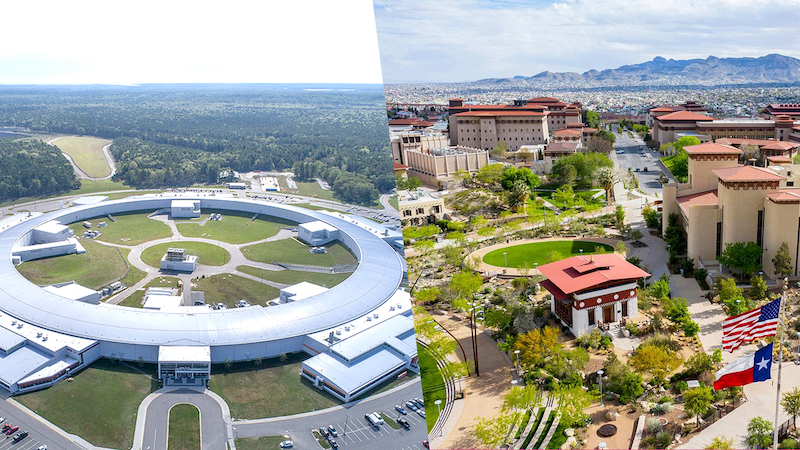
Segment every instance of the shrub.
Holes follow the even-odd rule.
[[[646,422],[645,429],[648,434],[655,435],[663,430],[663,426],[660,420],[656,418],[649,418]]]
[[[787,438],[780,442],[778,448],[781,449],[797,449],[800,444],[800,441],[791,438]]]
[[[672,404],[674,400],[669,396],[662,396],[658,401],[658,403],[667,403]]]
[[[687,337],[693,337],[697,335],[700,330],[699,324],[692,320],[688,319],[683,323],[682,329]]]
[[[663,415],[672,412],[673,408],[672,404],[668,403],[659,403],[652,406],[649,412],[656,415]]]
[[[677,383],[676,382],[675,388],[677,392],[682,394],[682,393],[688,389],[688,384],[687,382],[682,380]]]
[[[613,348],[613,344],[608,336],[603,336],[600,343],[601,347],[605,349],[609,350]]]
[[[584,334],[577,338],[576,343],[580,346],[587,349],[595,349],[600,348],[603,336],[598,329],[594,329],[590,332]]]
[[[660,449],[666,449],[672,441],[672,434],[667,431],[661,431],[656,435],[654,445],[655,443],[655,448]]]

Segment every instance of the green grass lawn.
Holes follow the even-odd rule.
[[[550,414],[545,423],[545,426],[541,434],[532,448],[536,448],[536,449],[540,448],[548,432],[551,427],[556,415],[556,411],[554,409]]]
[[[337,285],[349,277],[351,273],[333,274],[289,270],[279,271],[271,271],[243,265],[236,267],[239,271],[271,281],[290,285],[299,283],[304,281],[330,288]]]
[[[221,266],[229,262],[231,257],[229,252],[223,248],[215,245],[205,243],[188,241],[177,241],[173,242],[167,242],[150,247],[143,251],[141,257],[142,261],[153,267],[159,268],[161,258],[165,255],[168,248],[185,248],[189,255],[198,256],[198,264],[214,266]]]
[[[178,281],[181,281],[176,277],[157,277],[146,284],[143,288],[136,291],[117,305],[123,306],[141,308],[143,307],[142,302],[146,288],[151,287],[163,287],[178,288]]]
[[[67,432],[78,435],[97,446],[117,449],[132,448],[137,409],[144,398],[159,387],[159,382],[122,364],[101,359],[74,376],[74,382],[63,381],[46,389],[17,396],[15,399]],[[156,377],[156,365],[146,364],[140,369],[154,378]]]
[[[442,400],[442,408],[446,400],[446,392],[443,377],[435,360],[430,354],[426,348],[418,345],[419,362],[421,371],[423,394],[423,398],[425,405],[427,428],[429,432],[432,429],[438,419],[439,411],[434,403],[437,400]]]
[[[133,189],[133,188],[120,182],[115,182],[110,179],[103,180],[81,180],[81,188],[69,192],[64,195],[76,195],[91,194],[101,192],[124,190]]]
[[[523,449],[527,448],[531,441],[543,418],[545,408],[541,407],[538,412],[533,425],[532,426],[521,447]]]
[[[688,176],[680,176],[675,175],[675,171],[674,166],[677,155],[673,155],[671,156],[665,156],[660,158],[664,164],[678,181],[684,183],[688,181]]]
[[[277,449],[280,443],[284,440],[282,436],[263,436],[265,437],[251,438],[235,438],[235,445],[237,450],[254,450]]]
[[[313,254],[309,252],[307,246],[294,239],[282,240],[251,245],[242,249],[244,256],[251,260],[265,263],[276,262],[322,266],[328,267],[343,264],[356,264],[356,258],[350,253],[348,249],[338,242],[326,244],[327,253],[321,254]]]
[[[310,357],[304,353],[287,355],[285,363],[278,358],[264,360],[259,367],[253,362],[232,364],[229,372],[224,365],[213,365],[209,388],[221,396],[230,407],[232,417],[239,419],[255,419],[303,413],[328,408],[343,403],[337,399],[315,387],[307,380],[300,376],[302,361]]]
[[[106,215],[85,220],[92,223],[92,228],[103,233],[96,239],[111,243],[133,246],[157,239],[170,237],[172,233],[169,227],[163,222],[147,218],[154,211],[138,211],[120,215],[112,215],[115,221],[111,221]],[[82,236],[87,229],[82,225],[83,221],[69,224],[76,236]],[[106,227],[98,228],[100,222],[106,222]]]
[[[399,201],[397,195],[393,195],[389,198],[389,202],[394,208],[395,209],[399,211]]]
[[[90,177],[98,178],[107,176],[111,174],[111,170],[103,154],[102,149],[104,146],[110,144],[110,140],[87,136],[66,136],[57,139],[53,144],[58,147],[61,151],[70,155],[77,166]]]
[[[289,205],[294,206],[312,210],[317,210],[330,211],[337,212],[341,213],[343,211],[334,210],[336,209],[326,208],[321,206],[313,205],[309,203],[298,203],[294,204],[294,203]]]
[[[298,192],[300,195],[328,200],[334,200],[333,190],[328,190],[322,189],[319,185],[317,181],[313,181],[307,182],[296,181],[298,188]]]
[[[141,280],[146,276],[145,272],[133,266],[128,263],[128,273],[119,280],[126,286],[131,286],[135,284]],[[120,248],[119,250],[122,254],[126,261],[127,260],[131,249]]]
[[[196,406],[189,404],[179,404],[172,407],[169,412],[169,423],[168,446],[169,450],[200,450],[201,446],[200,425],[200,412]]]
[[[126,266],[123,257],[118,249],[110,247],[87,240],[80,240],[87,253],[66,255],[40,259],[26,262],[16,268],[25,278],[38,285],[54,284],[73,280],[82,285],[91,289],[98,289],[122,277],[126,271]]]
[[[564,432],[567,428],[571,428],[568,424],[560,423],[559,424],[553,436],[545,448],[548,449],[560,449],[562,445],[566,442],[567,438]]]
[[[259,216],[255,221],[251,221],[252,214],[234,211],[218,211],[202,210],[202,218],[206,218],[210,212],[222,213],[223,219],[219,221],[207,221],[202,227],[197,223],[191,223],[182,221],[177,224],[178,229],[183,236],[190,237],[202,237],[234,244],[240,244],[262,240],[275,235],[282,227],[296,227],[297,223],[270,216]]]
[[[221,274],[209,276],[192,281],[193,284],[192,291],[204,291],[206,303],[224,303],[227,307],[232,308],[241,299],[247,300],[252,305],[259,305],[266,306],[268,301],[273,299],[279,297],[279,290],[271,286],[233,274]]]
[[[586,204],[605,205],[605,197],[601,196],[594,198],[593,196],[597,194],[597,192],[601,192],[601,190],[589,190],[587,191],[579,191],[575,192],[575,197],[584,200]],[[553,197],[554,192],[550,191],[537,191],[535,196],[541,197],[555,206],[561,209],[565,208],[565,205],[563,201],[555,200]],[[531,195],[532,199],[529,201],[534,201],[536,198]]]
[[[544,264],[547,262],[548,256],[551,252],[557,252],[566,258],[580,253],[581,248],[584,254],[589,254],[595,252],[595,247],[599,246],[609,253],[615,251],[610,245],[592,242],[575,240],[576,241],[548,241],[528,243],[499,249],[489,252],[483,257],[483,261],[487,264],[499,267],[504,267],[504,252],[506,253],[508,267],[515,268],[527,266],[533,268],[535,263]]]

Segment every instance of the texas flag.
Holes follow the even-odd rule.
[[[773,344],[771,343],[753,354],[745,356],[734,361],[722,369],[716,372],[716,380],[714,384],[714,389],[717,390],[735,386],[741,386],[755,382],[764,381],[771,378],[770,374],[772,361],[773,348]]]

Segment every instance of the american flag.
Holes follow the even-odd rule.
[[[780,298],[763,306],[741,314],[726,319],[723,323],[723,334],[722,345],[724,350],[732,352],[743,344],[758,338],[774,335],[777,330],[779,311],[780,313]]]

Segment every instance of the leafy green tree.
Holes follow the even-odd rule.
[[[652,345],[642,345],[635,350],[629,362],[633,368],[642,373],[649,373],[653,382],[660,384],[668,374],[679,368],[683,362],[679,354],[675,351]]]
[[[678,255],[686,254],[686,240],[683,234],[683,231],[678,223],[679,217],[677,213],[670,213],[668,217],[668,225],[664,234],[664,239],[669,247],[670,252]]]
[[[702,386],[695,388],[689,389],[684,392],[684,410],[691,415],[696,416],[698,425],[700,425],[700,417],[707,412],[714,398],[711,388]]]
[[[507,394],[505,394],[502,407],[502,410],[506,411],[511,410],[525,410],[532,409],[539,404],[540,397],[538,387],[534,384],[530,384],[523,387],[517,386],[513,386]]]
[[[771,447],[773,438],[773,426],[771,422],[759,416],[758,416],[751,419],[748,424],[746,442],[749,448],[758,449],[767,449]]]
[[[483,284],[482,278],[477,273],[462,271],[452,276],[449,286],[459,299],[463,301],[466,301],[472,298],[479,290]],[[465,305],[456,305],[464,309]]]
[[[572,186],[575,182],[577,178],[577,169],[572,165],[568,164],[564,164],[552,170],[552,173],[556,175],[558,179],[563,185],[567,185]]]
[[[417,302],[422,303],[428,303],[432,302],[436,300],[440,294],[440,290],[436,287],[426,287],[416,290],[414,293],[414,297]]]
[[[508,145],[506,141],[500,141],[490,150],[490,154],[493,156],[500,157],[504,157],[508,152]]]
[[[485,448],[499,448],[507,444],[511,428],[518,419],[520,414],[519,412],[504,412],[492,418],[479,418],[473,432],[475,436]]]
[[[574,167],[576,178],[576,185],[583,187],[590,187],[596,182],[594,178],[598,168],[603,167],[613,168],[613,163],[605,154],[593,152],[584,153],[579,152],[558,159],[553,165],[552,172],[559,178],[563,180],[563,168],[570,165]]]
[[[792,259],[787,242],[783,242],[772,261],[775,273],[778,278],[784,278],[790,276],[793,271]]]
[[[700,327],[698,323],[692,320],[686,320],[682,323],[681,327],[687,337],[692,337],[697,335],[700,331]]]
[[[764,279],[760,276],[755,275],[750,278],[750,282],[751,288],[749,294],[752,299],[757,301],[762,299],[766,297],[767,291],[767,285]]]
[[[547,254],[545,259],[547,263],[558,261],[559,261],[565,258],[565,256],[559,252],[557,251],[551,251]]]
[[[733,243],[727,243],[722,253],[717,260],[724,266],[739,270],[743,276],[748,276],[761,269],[760,259],[763,253],[763,249],[754,242],[737,242]]]
[[[558,404],[557,408],[561,415],[561,423],[571,426],[577,423],[587,415],[582,411],[598,400],[599,395],[595,395],[583,389],[583,386],[566,386],[562,385],[557,387],[553,395]]]
[[[701,144],[700,140],[696,137],[692,136],[683,136],[677,140],[674,144],[675,150],[679,152],[683,150],[686,146],[692,146]]]
[[[541,184],[540,178],[529,169],[525,167],[519,168],[511,166],[504,169],[501,176],[501,186],[506,190],[511,190],[516,182],[519,181],[523,182],[530,190],[534,189]]]
[[[617,205],[616,209],[615,210],[615,224],[617,228],[617,229],[621,229],[624,225],[625,213],[621,205]]]
[[[520,350],[519,358],[520,364],[527,368],[536,368],[542,366],[547,359],[553,357],[562,350],[562,345],[559,340],[559,329],[552,327],[546,326],[541,329],[535,329],[526,333],[519,335],[514,345],[515,350]]]
[[[583,115],[583,120],[584,124],[591,128],[598,128],[599,122],[599,116],[597,112],[590,110],[584,110]]]
[[[511,187],[508,194],[508,203],[510,208],[516,210],[523,209],[531,192],[529,186],[522,180],[516,180]]]
[[[553,200],[563,204],[565,208],[569,208],[573,206],[575,201],[575,194],[571,185],[564,185],[560,187],[552,194]]]
[[[781,400],[781,405],[786,413],[792,417],[792,423],[795,424],[796,422],[796,418],[800,413],[800,388],[795,387],[790,391],[783,393]]]
[[[697,377],[703,373],[714,369],[714,364],[712,356],[702,351],[691,356],[684,365],[685,368],[684,373],[690,377]]]
[[[721,301],[726,302],[733,299],[743,298],[743,293],[741,289],[736,285],[736,281],[732,278],[718,278],[716,289]]]
[[[690,315],[688,309],[688,301],[684,298],[674,297],[676,298],[667,298],[669,297],[661,299],[663,309],[666,317],[675,324],[681,324],[690,318]]]
[[[661,230],[661,213],[660,213],[648,205],[643,208],[642,212],[647,228],[656,229]]]
[[[596,171],[595,178],[600,186],[604,189],[607,202],[611,202],[614,201],[614,185],[617,183],[618,179],[612,167],[599,167]]]
[[[496,185],[500,184],[505,167],[503,164],[496,163],[487,165],[479,169],[474,178],[486,186]]]

